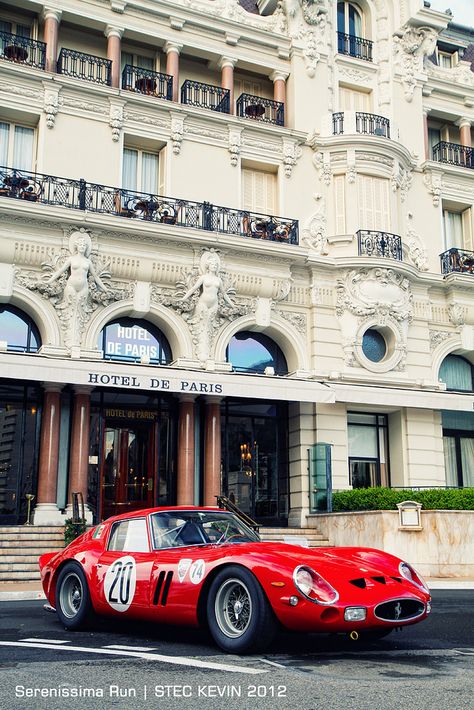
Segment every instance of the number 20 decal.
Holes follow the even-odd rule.
[[[104,582],[104,591],[106,600],[113,609],[120,612],[124,612],[128,610],[133,600],[136,587],[136,566],[134,558],[130,556],[125,556],[118,559],[111,565],[107,571]]]

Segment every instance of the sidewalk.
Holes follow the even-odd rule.
[[[45,596],[42,590],[41,583],[39,582],[4,582],[0,583],[0,602],[4,601],[27,600],[44,600]],[[465,590],[469,589],[474,590],[474,578],[430,578],[426,580],[428,585],[431,590]]]

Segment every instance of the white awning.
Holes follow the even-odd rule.
[[[378,387],[331,383],[332,388],[335,394],[335,401],[339,402],[370,405],[386,406],[400,408],[421,408],[439,410],[474,411],[474,394],[470,393],[462,394],[445,391],[441,392],[417,390],[402,388]]]

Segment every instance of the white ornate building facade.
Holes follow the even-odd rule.
[[[474,50],[472,34],[418,0],[282,0],[241,0],[66,0],[45,5],[31,0],[1,6],[0,30],[0,522],[14,524],[26,521],[26,495],[34,496],[34,524],[59,524],[68,513],[72,493],[82,493],[90,519],[154,504],[212,504],[221,492],[260,522],[302,524],[316,504],[307,464],[317,442],[332,445],[331,486],[474,486],[474,287],[472,123],[474,119]]]

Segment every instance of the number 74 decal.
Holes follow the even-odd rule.
[[[104,582],[104,591],[105,597],[109,605],[115,610],[121,612],[127,611],[131,605],[135,593],[136,585],[136,564],[134,558],[130,556],[125,556],[118,559],[111,565],[107,571]]]

